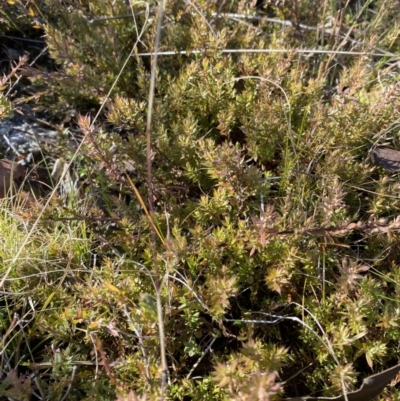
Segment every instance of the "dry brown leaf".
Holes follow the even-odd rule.
[[[22,178],[24,178],[26,174],[25,168],[21,165],[14,161],[6,159],[0,159],[0,197],[2,198],[6,196],[7,192],[10,187],[11,183],[15,183]]]
[[[400,365],[397,365],[384,371],[370,376],[364,379],[362,384],[360,388],[356,391],[350,392],[345,395],[341,395],[336,397],[315,397],[309,396],[290,398],[284,399],[284,401],[369,401],[380,394],[388,383],[400,372]]]
[[[389,171],[395,172],[400,171],[400,152],[389,148],[385,148],[381,147],[382,148],[377,148],[372,152],[371,157],[374,162],[379,164],[385,169]]]

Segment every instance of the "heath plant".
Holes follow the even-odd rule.
[[[13,399],[74,400],[264,400],[311,395],[335,396],[354,390],[361,379],[398,363],[400,311],[397,298],[399,287],[399,216],[398,173],[373,162],[376,147],[399,149],[400,86],[397,56],[400,47],[395,0],[347,2],[302,0],[290,1],[227,1],[223,2],[170,0],[166,3],[106,0],[96,1],[14,0],[1,5],[1,33],[6,45],[39,35],[48,62],[22,61],[1,65],[7,78],[1,86],[0,113],[24,103],[43,109],[76,139],[75,147],[64,151],[67,166],[50,192],[25,206],[5,199],[0,218],[1,232],[2,361],[1,394]],[[67,172],[79,178],[79,185],[70,194],[60,191]],[[397,397],[394,389],[385,391],[385,398]],[[14,89],[5,94],[6,80]]]

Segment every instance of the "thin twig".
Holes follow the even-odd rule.
[[[78,366],[73,366],[72,373],[69,385],[68,386],[67,390],[65,394],[61,400],[61,401],[65,401],[71,389],[74,378],[76,373],[77,367]]]
[[[208,346],[204,352],[201,356],[196,362],[193,366],[191,370],[189,372],[186,377],[186,380],[189,380],[192,374],[196,368],[205,356],[210,350],[217,338],[213,338]]]
[[[146,156],[147,176],[148,196],[149,210],[152,222],[154,222],[154,197],[152,183],[152,138],[151,134],[152,128],[152,118],[156,77],[157,70],[158,52],[160,42],[162,23],[164,11],[164,0],[160,0],[158,10],[156,33],[154,48],[155,52],[152,62],[150,81],[148,109],[146,127]],[[156,232],[154,224],[151,227],[151,236],[154,270],[155,274],[156,294],[157,316],[158,322],[161,360],[160,401],[163,401],[167,383],[168,370],[166,357],[165,340],[164,326],[161,293],[163,280],[160,280],[156,247]]]
[[[311,49],[298,49],[294,48],[292,49],[221,49],[220,52],[222,54],[238,54],[242,53],[245,54],[252,53],[250,54],[265,53],[287,53],[310,54],[334,54],[339,55],[362,56],[391,57],[397,56],[391,53],[384,52],[380,53],[359,51],[339,51],[333,50]],[[202,54],[207,52],[210,50],[202,49],[194,50],[170,51],[154,52],[138,53],[137,56],[144,57],[153,56],[157,55],[158,56],[189,55],[190,54]]]
[[[142,351],[143,357],[145,361],[146,378],[150,383],[151,378],[150,374],[149,365],[150,365],[148,357],[148,352],[144,344],[143,338],[142,331],[141,327],[139,325],[135,325],[131,316],[127,309],[126,305],[124,305],[123,308],[124,313],[126,317],[131,325],[138,339],[139,343],[139,345]]]

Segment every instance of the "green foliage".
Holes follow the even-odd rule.
[[[27,206],[6,199],[0,213],[2,274],[12,267],[1,296],[6,309],[0,313],[7,373],[22,367],[36,373],[37,383],[1,381],[2,394],[18,389],[27,398],[32,391],[50,395],[48,399],[160,399],[159,299],[160,295],[168,368],[166,400],[268,400],[279,392],[288,396],[312,393],[330,395],[353,389],[359,377],[392,365],[400,342],[398,295],[400,288],[398,176],[372,164],[368,157],[371,146],[378,144],[399,148],[397,116],[400,108],[397,61],[393,58],[399,51],[398,28],[392,19],[396,1],[368,1],[368,7],[349,4],[339,14],[334,1],[266,2],[259,11],[266,19],[245,19],[231,15],[257,12],[244,1],[215,4],[202,0],[192,4],[177,0],[167,2],[161,35],[161,50],[187,52],[159,57],[151,130],[153,213],[147,216],[149,188],[146,154],[146,128],[152,58],[140,54],[153,51],[156,32],[156,4],[139,2],[42,0],[1,6],[3,19],[2,32],[9,35],[18,17],[42,30],[56,69],[30,68],[23,71],[31,86],[41,88],[34,100],[50,112],[63,112],[72,107],[85,116],[77,119],[84,140],[76,164],[82,184],[79,192],[50,202],[32,233],[28,234],[44,203],[40,199]],[[10,113],[10,104],[5,96],[0,97],[0,114]],[[26,322],[26,326],[12,326],[15,311]],[[104,102],[99,119],[92,125],[94,115]],[[17,333],[4,335],[9,327]],[[160,235],[151,235],[154,226]]]

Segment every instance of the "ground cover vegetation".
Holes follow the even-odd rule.
[[[60,132],[60,144],[47,160],[64,160],[66,167],[46,193],[31,195],[22,190],[1,200],[0,222],[1,290],[0,398],[6,400],[260,400],[305,396],[335,396],[358,389],[363,378],[397,364],[400,339],[399,174],[373,163],[370,156],[377,145],[399,150],[399,3],[395,0],[365,1],[302,0],[282,1],[167,1],[160,20],[159,3],[130,0],[6,0],[0,5],[1,81],[0,112],[3,119],[24,102],[45,115]],[[80,178],[75,190],[63,191],[66,173]],[[393,385],[384,390],[384,399],[397,399],[399,392]],[[67,146],[64,138],[75,137],[74,146]]]

